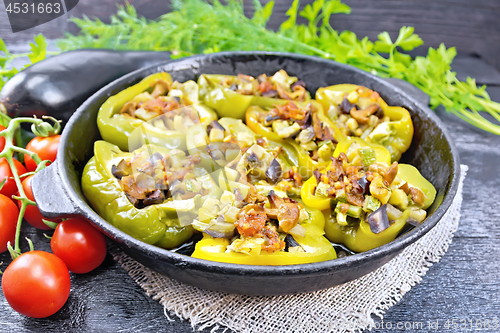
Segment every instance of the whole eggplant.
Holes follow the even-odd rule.
[[[170,59],[170,53],[166,52],[142,51],[119,51],[96,49],[83,49],[62,53],[37,63],[16,74],[6,83],[0,93],[0,101],[5,107],[11,116],[38,116],[49,115],[61,120],[65,123],[73,113],[85,100],[102,87],[114,80],[137,69],[155,64]]]

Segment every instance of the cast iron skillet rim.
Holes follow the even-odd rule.
[[[222,272],[226,274],[245,275],[280,276],[284,274],[305,276],[310,275],[327,274],[344,266],[348,266],[399,253],[403,249],[423,236],[436,225],[449,208],[457,192],[460,174],[458,152],[446,128],[439,118],[429,108],[413,98],[397,87],[369,73],[348,65],[342,64],[329,60],[308,56],[288,53],[272,52],[243,52],[224,52],[213,54],[194,56],[172,61],[167,61],[148,67],[139,69],[120,78],[103,87],[80,106],[69,121],[62,135],[60,154],[60,161],[64,161],[66,153],[66,138],[68,134],[77,124],[77,120],[96,99],[109,95],[108,91],[117,86],[121,86],[150,74],[162,70],[169,71],[167,67],[174,66],[186,62],[189,68],[196,70],[196,66],[192,66],[189,62],[196,61],[200,62],[229,56],[248,57],[281,57],[318,62],[343,68],[364,76],[392,90],[413,104],[416,109],[420,109],[438,125],[450,147],[453,167],[451,183],[446,191],[444,200],[428,219],[422,225],[392,242],[369,251],[333,260],[321,262],[295,265],[273,266],[254,266],[222,263],[194,258],[173,252],[139,241],[113,226],[100,217],[86,202],[82,202],[70,184],[66,170],[61,163],[56,163],[64,188],[79,211],[93,220],[99,227],[113,235],[119,241],[130,247],[139,248],[176,265],[180,264],[187,269]]]

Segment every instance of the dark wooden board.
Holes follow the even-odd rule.
[[[500,217],[498,208],[500,180],[498,176],[500,169],[500,137],[483,132],[440,110],[438,115],[446,124],[459,150],[462,163],[470,167],[464,186],[464,200],[459,228],[449,249],[440,262],[432,266],[422,281],[408,292],[399,303],[387,311],[383,321],[384,329],[374,329],[373,332],[388,332],[387,325],[423,325],[405,331],[420,332],[437,332],[428,324],[438,322],[440,332],[475,332],[476,323],[500,318]],[[109,254],[104,263],[92,273],[81,275],[72,274],[72,291],[68,301],[61,311],[47,319],[32,319],[21,316],[10,308],[4,298],[0,296],[0,332],[158,332],[192,332],[191,324],[170,314],[174,321],[168,321],[161,305],[146,295],[143,291],[112,258]],[[49,243],[40,232],[24,226],[24,234],[34,241],[38,249],[49,250]],[[453,318],[460,324],[465,318],[466,330],[443,329],[447,319],[451,325]],[[473,71],[474,61],[465,59],[456,71]],[[495,100],[500,101],[500,81],[488,90]],[[3,268],[11,261],[7,254],[1,254],[0,261],[4,261]],[[494,329],[483,330],[489,332],[499,331]],[[378,326],[383,323],[377,319]]]

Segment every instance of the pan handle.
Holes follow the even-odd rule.
[[[70,215],[78,215],[82,212],[80,210],[71,199],[69,195],[64,188],[62,179],[59,173],[59,169],[56,161],[47,167],[35,174],[32,180],[32,189],[38,208],[43,216],[49,218],[62,217]]]

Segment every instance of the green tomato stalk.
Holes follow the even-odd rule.
[[[9,241],[8,248],[13,260],[21,254],[19,243],[21,227],[25,211],[28,205],[36,205],[36,203],[27,197],[21,182],[21,178],[31,175],[43,169],[51,161],[45,160],[43,162],[37,154],[17,146],[13,143],[17,132],[22,123],[32,123],[31,130],[37,136],[42,137],[46,137],[58,134],[61,129],[60,122],[52,117],[44,115],[43,119],[22,117],[12,119],[0,110],[0,122],[8,124],[5,130],[0,131],[0,136],[5,137],[5,147],[0,153],[0,158],[5,158],[11,170],[15,182],[19,192],[19,196],[12,196],[12,198],[21,201],[21,206],[17,224],[14,248]],[[35,172],[29,172],[22,175],[18,175],[13,156],[15,152],[21,155],[26,154],[32,158],[38,166]],[[31,250],[33,247],[32,242],[28,240]],[[53,124],[45,121],[44,119],[50,120]]]

